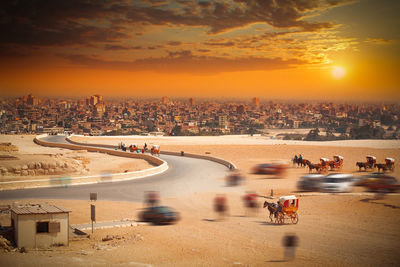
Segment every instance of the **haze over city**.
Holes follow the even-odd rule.
[[[266,99],[377,100],[389,100],[397,102],[400,98],[399,57],[399,2],[363,0],[357,1],[311,1],[132,1],[109,1],[1,1],[0,6],[1,13],[0,30],[1,63],[0,84],[2,96],[19,96],[31,93],[40,96],[82,96],[96,94],[107,96],[160,97],[166,94],[170,97],[258,97]]]

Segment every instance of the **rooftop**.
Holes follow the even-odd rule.
[[[70,212],[70,211],[62,207],[46,204],[27,204],[23,205],[18,205],[11,208],[11,211],[15,213],[20,215],[35,214],[43,214],[62,213],[66,213]]]

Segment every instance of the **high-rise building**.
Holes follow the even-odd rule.
[[[25,100],[26,104],[30,105],[34,105],[33,106],[38,104],[38,98],[34,96],[31,94],[27,95],[29,96],[24,97],[24,102]]]
[[[190,106],[194,106],[194,102],[195,102],[193,98],[190,98],[189,101]]]
[[[169,101],[167,96],[163,96],[162,98],[162,102],[163,104],[167,104],[168,102]]]
[[[219,116],[218,119],[219,127],[222,128],[227,129],[228,127],[228,123],[227,116],[225,115],[221,116]]]
[[[89,97],[91,98],[86,98],[86,103],[92,106],[94,106],[99,103],[103,103],[103,96],[99,95],[93,95],[91,96]]]
[[[254,107],[259,108],[260,104],[260,99],[258,97],[254,97],[252,100],[252,103]]]

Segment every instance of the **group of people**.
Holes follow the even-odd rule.
[[[143,149],[139,149],[136,145],[130,145],[129,147],[125,147],[127,146],[122,142],[118,145],[118,148],[122,150],[123,151],[127,151],[128,149],[131,153],[132,152],[136,151],[138,153],[142,153],[146,152],[148,148],[147,147],[147,143],[145,143]]]

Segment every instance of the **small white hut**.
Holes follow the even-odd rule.
[[[27,205],[14,205],[11,210],[11,221],[14,231],[14,238],[16,243],[19,248],[23,247],[28,248],[44,248],[56,245],[62,245],[69,246],[69,211],[61,207],[45,204],[29,204]]]

